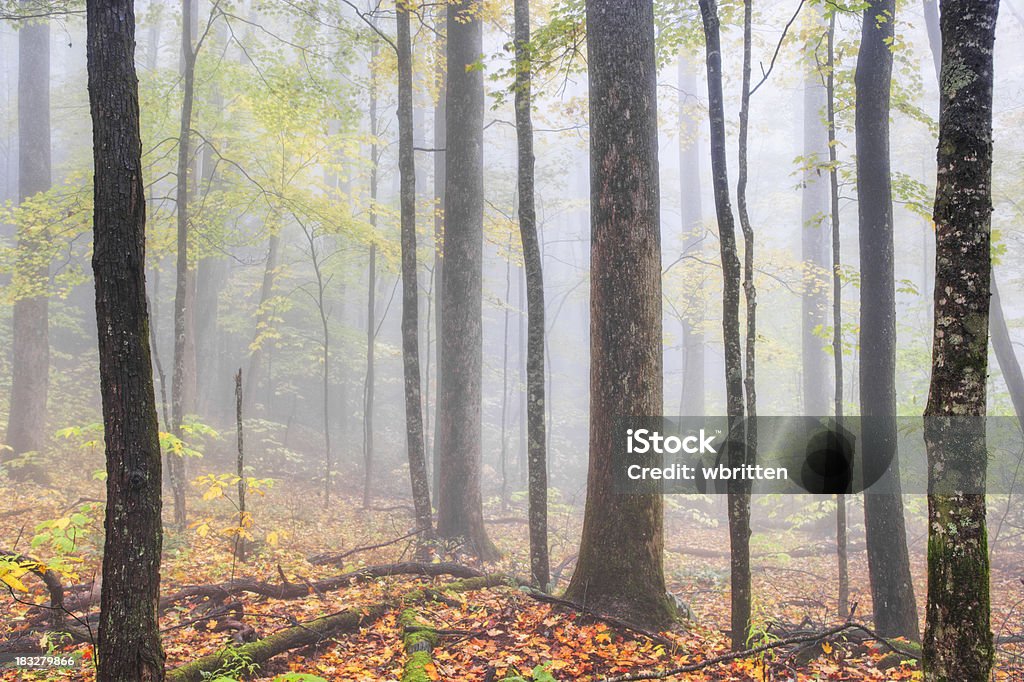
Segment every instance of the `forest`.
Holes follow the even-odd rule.
[[[1024,1],[1007,0],[0,0],[0,681],[195,682],[538,682],[902,680],[973,682],[1024,680],[1024,296],[1024,237]]]

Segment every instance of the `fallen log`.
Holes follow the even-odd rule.
[[[33,573],[41,579],[47,588],[50,599],[49,605],[40,606],[48,611],[51,622],[55,629],[62,629],[64,625],[64,618],[66,611],[64,604],[64,589],[57,572],[47,569],[45,564],[31,557],[13,552],[0,550],[0,559],[14,562]]]
[[[179,602],[195,598],[219,601],[245,593],[249,593],[275,599],[296,599],[336,590],[357,581],[401,575],[411,575],[432,577],[449,576],[462,579],[482,577],[484,573],[474,568],[449,562],[435,563],[403,562],[392,564],[386,564],[366,567],[317,581],[300,583],[286,582],[275,584],[249,579],[238,579],[214,585],[192,585],[179,588],[176,592],[160,599],[160,608],[162,612]]]
[[[366,607],[357,607],[284,629],[261,640],[236,647],[230,651],[233,656],[243,655],[259,667],[273,657],[294,649],[317,645],[336,635],[357,630],[366,623],[372,623],[402,603],[413,604],[429,600],[431,591],[420,589],[408,593],[396,600],[390,600]],[[165,682],[200,682],[205,674],[218,670],[225,662],[228,654],[223,651],[205,656],[167,672]],[[450,592],[464,592],[508,584],[508,578],[500,575],[488,575],[461,580],[450,584],[441,589]]]
[[[419,622],[415,612],[411,609],[407,609],[402,612],[399,621],[403,628],[403,638],[406,656],[401,682],[425,682],[432,679],[429,669],[433,666],[432,653],[439,640],[439,635],[435,630]]]

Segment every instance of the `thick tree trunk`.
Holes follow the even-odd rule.
[[[988,680],[993,665],[985,495],[987,460],[985,433],[991,262],[993,49],[999,0],[943,0],[941,5],[942,65],[940,84],[940,119],[934,220],[936,228],[936,267],[932,369],[925,433],[929,462],[928,604],[924,648],[924,669],[927,680]],[[958,482],[956,494],[940,484],[952,475]]]
[[[680,91],[679,130],[680,203],[682,218],[683,254],[699,252],[703,241],[703,214],[701,196],[699,122],[687,105],[687,99],[696,96],[697,83],[696,76],[686,54],[680,52],[678,68],[678,86]],[[695,300],[689,303],[700,307],[691,317],[681,319],[683,366],[681,385],[680,416],[703,416],[705,412],[705,341],[702,326],[705,304],[703,290],[691,294]]]
[[[827,61],[826,94],[830,195],[830,208],[832,263],[832,346],[834,369],[834,410],[837,426],[841,426],[844,415],[844,379],[842,321],[842,298],[840,220],[839,192],[835,110],[835,61],[834,57],[835,17],[833,12],[829,19],[827,39]],[[838,615],[845,619],[849,614],[849,583],[848,564],[847,511],[845,495],[839,493],[836,497],[837,508],[836,517],[837,562],[838,566]]]
[[[652,0],[588,0],[586,7],[590,97],[591,213],[591,349],[590,450],[585,518],[578,562],[565,597],[598,610],[617,614],[634,623],[657,627],[667,625],[676,614],[666,595],[663,565],[663,503],[659,493],[621,495],[614,490],[613,455],[615,417],[661,415],[663,410],[662,309],[654,27]]]
[[[95,282],[101,393],[106,445],[107,495],[99,635],[97,681],[106,682],[163,680],[163,658],[157,617],[162,537],[161,510],[161,458],[151,365],[145,283],[145,195],[142,177],[137,78],[134,65],[135,21],[132,0],[87,0],[87,48],[89,93],[93,125],[94,185],[94,248],[92,261]]]
[[[804,75],[803,122],[803,153],[801,255],[804,264],[803,291],[801,299],[801,343],[803,402],[803,415],[820,416],[828,414],[828,358],[820,332],[827,326],[828,297],[825,279],[829,270],[827,222],[830,211],[829,181],[822,169],[829,157],[828,134],[825,118],[827,93],[813,42],[821,34],[816,30],[825,28],[821,9],[812,8],[815,31],[805,52],[807,62]]]
[[[172,376],[172,430],[179,439],[183,437],[182,427],[185,415],[195,411],[196,384],[196,363],[194,329],[195,277],[189,266],[189,184],[195,172],[194,164],[190,160],[191,125],[194,96],[195,51],[193,45],[193,35],[196,25],[196,13],[195,0],[182,0],[182,24],[181,65],[183,88],[178,147],[176,190],[177,249],[174,312],[174,352]],[[179,529],[183,529],[187,522],[185,494],[186,490],[186,469],[184,457],[171,454],[167,456],[174,504],[174,522]]]
[[[488,536],[483,522],[481,488],[482,314],[483,146],[484,91],[482,71],[473,67],[482,52],[482,21],[475,2],[463,0],[447,6],[447,85],[446,126],[447,130],[445,216],[441,302],[442,323],[439,338],[440,416],[438,423],[437,457],[440,461],[440,488],[438,498],[438,533],[445,538],[464,537],[470,550],[486,561],[495,559],[500,555]]]
[[[49,381],[49,261],[43,255],[47,239],[43,227],[24,225],[18,231],[18,258],[12,284],[17,296],[12,309],[11,370],[11,389],[5,444],[12,450],[0,453],[3,462],[30,453],[42,454],[47,434],[47,401]],[[19,66],[18,71],[18,199],[22,202],[51,187],[50,80],[50,30],[48,21],[25,23],[18,31]],[[46,483],[50,478],[41,466],[33,463],[20,464],[7,470],[12,479]]]
[[[916,641],[919,637],[914,589],[910,573],[897,453],[895,372],[896,342],[893,226],[889,142],[890,91],[892,64],[891,43],[895,18],[895,0],[872,0],[863,13],[862,35],[855,76],[856,108],[855,116],[861,277],[860,388],[861,415],[870,419],[870,427],[863,431],[865,478],[872,480],[885,474],[890,482],[885,491],[867,495],[864,500],[868,561],[875,621],[881,636],[904,636]]]
[[[542,261],[538,236],[535,203],[535,164],[531,107],[532,91],[532,64],[530,48],[530,21],[529,0],[515,0],[514,9],[516,76],[515,103],[517,142],[517,177],[520,232],[524,258],[527,312],[527,331],[525,364],[526,378],[527,465],[528,475],[531,578],[540,589],[546,590],[550,580],[547,517],[547,466],[545,404],[545,308]],[[522,348],[522,332],[520,332],[520,348]]]
[[[721,60],[720,24],[715,0],[700,0],[706,45],[713,186],[716,207],[723,277],[723,330],[727,408],[730,432],[739,427],[745,413],[742,357],[740,337],[739,306],[741,273],[736,244],[734,219],[731,206],[728,177]],[[731,624],[733,649],[744,648],[750,618],[749,523],[749,500],[746,494],[730,492],[728,499],[731,548]],[[730,460],[746,454],[728,447],[727,454]]]
[[[432,524],[430,495],[424,448],[423,405],[421,397],[421,377],[420,370],[416,233],[416,173],[413,120],[413,62],[411,42],[409,7],[400,1],[397,5],[398,98],[400,194],[402,292],[403,307],[401,324],[402,336],[407,455],[409,463],[411,488],[417,527],[421,532],[419,540],[432,535]]]

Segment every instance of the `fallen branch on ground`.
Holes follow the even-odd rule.
[[[748,658],[770,650],[792,645],[823,641],[849,630],[857,630],[882,643],[893,652],[912,658],[917,657],[912,653],[901,649],[862,624],[854,622],[847,622],[819,632],[807,635],[799,635],[783,638],[776,641],[741,651],[728,653],[699,662],[657,672],[643,672],[608,678],[603,682],[635,682],[643,680],[658,680],[686,673],[696,672],[711,666],[739,659]]]
[[[422,533],[424,529],[417,529],[397,538],[382,543],[358,547],[342,552],[326,552],[310,556],[307,561],[314,565],[324,565],[331,564],[336,565],[342,562],[346,558],[360,552],[368,551],[385,547],[395,544],[404,540]]]
[[[231,654],[246,656],[254,664],[261,665],[273,657],[293,649],[321,644],[338,634],[355,631],[366,623],[372,623],[400,604],[413,604],[429,600],[431,591],[420,589],[408,593],[396,600],[390,600],[369,606],[353,608],[281,630],[261,640],[235,647]],[[204,674],[218,670],[225,663],[226,655],[224,651],[208,655],[169,671],[166,676],[166,682],[199,682]],[[452,592],[464,592],[508,584],[508,578],[500,575],[488,575],[458,581],[445,586],[442,590]]]
[[[523,586],[521,592],[538,601],[564,607],[578,612],[585,616],[602,621],[617,628],[631,631],[673,649],[677,646],[676,642],[662,635],[620,618],[593,610],[581,604],[554,596],[529,587]]]
[[[160,600],[160,608],[162,612],[179,602],[193,598],[203,598],[211,600],[221,600],[244,593],[250,593],[276,599],[296,599],[340,589],[356,581],[400,575],[412,575],[433,577],[448,576],[465,579],[484,576],[482,572],[477,569],[454,563],[428,563],[404,562],[393,564],[386,564],[367,567],[314,582],[273,584],[249,579],[238,579],[219,584],[186,586]]]

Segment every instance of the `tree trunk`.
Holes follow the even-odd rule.
[[[263,359],[263,335],[270,322],[270,301],[273,296],[274,284],[277,273],[280,239],[275,211],[271,211],[267,221],[271,232],[268,240],[267,255],[260,291],[260,296],[256,312],[256,321],[253,342],[250,346],[248,364],[245,376],[245,383],[248,388],[244,396],[244,409],[247,414],[254,415],[258,393],[265,369]],[[274,389],[268,384],[265,390],[266,394]]]
[[[508,506],[508,470],[509,466],[508,437],[509,409],[509,332],[511,300],[512,246],[512,232],[509,231],[506,257],[505,288],[503,320],[502,386],[502,393],[500,427],[500,450],[499,463],[501,479],[500,499],[502,511],[506,511]]]
[[[377,250],[375,240],[369,247],[366,346],[366,371],[363,390],[363,445],[364,467],[363,506],[367,510],[371,505],[371,497],[374,463],[374,428],[373,424],[375,379],[376,297],[377,278],[376,273]],[[369,218],[372,240],[376,239],[378,183],[378,169],[379,161],[377,140],[378,130],[376,77],[373,71],[378,51],[376,40],[371,46],[371,64],[369,110],[370,136],[370,207]]]
[[[174,315],[174,352],[172,378],[172,429],[175,436],[182,439],[184,415],[195,412],[196,380],[196,363],[193,314],[195,298],[195,280],[189,266],[189,182],[195,171],[194,165],[190,160],[191,125],[194,94],[195,53],[192,38],[196,25],[195,0],[182,0],[182,22],[181,65],[183,89],[178,146],[176,193],[177,246]],[[186,503],[186,469],[184,456],[168,454],[168,464],[174,503],[174,523],[180,530],[187,524]]]
[[[726,156],[726,142],[721,60],[720,24],[715,0],[700,0],[706,45],[713,186],[716,207],[723,277],[723,330],[727,411],[730,433],[741,424],[745,412],[742,358],[740,338],[739,307],[741,273],[736,244],[734,219],[731,207]],[[750,617],[749,527],[749,502],[746,495],[730,492],[728,503],[730,523],[731,559],[731,624],[733,649],[744,648]],[[739,454],[730,446],[725,452],[731,461]],[[745,528],[743,523],[744,517],[748,520]]]
[[[682,218],[683,254],[699,252],[703,241],[703,216],[701,196],[699,121],[686,106],[686,99],[695,96],[697,86],[696,75],[685,53],[681,52],[679,57],[678,74],[678,86],[680,91],[679,130],[680,201]],[[704,357],[704,333],[701,326],[705,312],[703,290],[691,294],[699,305],[698,313],[688,318],[681,319],[683,364],[681,384],[680,416],[704,416],[706,407]]]
[[[993,665],[985,495],[987,460],[985,431],[991,262],[993,49],[999,0],[943,0],[941,7],[942,54],[940,88],[940,117],[934,221],[936,228],[936,266],[932,368],[925,432],[929,463],[928,603],[924,647],[924,667],[926,680],[988,680]],[[956,476],[958,492],[951,494],[943,483]]]
[[[402,296],[403,303],[401,324],[402,334],[407,451],[410,471],[410,480],[417,527],[421,532],[419,539],[432,535],[431,503],[424,449],[423,406],[421,396],[421,378],[420,371],[416,233],[416,172],[413,121],[413,63],[410,28],[410,12],[408,6],[400,1],[397,5],[398,91],[400,197]]]
[[[620,495],[614,489],[613,457],[615,417],[657,416],[663,413],[662,309],[654,27],[653,0],[588,0],[586,7],[590,97],[591,213],[591,292],[590,451],[585,518],[578,562],[565,597],[597,610],[619,614],[631,622],[656,627],[666,626],[676,615],[666,595],[663,565],[663,501],[658,493]]]
[[[530,48],[530,21],[529,0],[515,0],[514,11],[516,74],[515,105],[517,140],[517,178],[520,232],[523,252],[526,292],[527,324],[525,368],[526,372],[526,414],[519,417],[526,420],[528,447],[527,455],[531,578],[540,589],[546,590],[550,582],[550,564],[548,551],[546,426],[545,419],[545,309],[542,261],[538,236],[535,203],[535,158],[533,149],[532,106],[532,64]]]
[[[828,296],[824,278],[829,269],[826,224],[830,210],[829,182],[822,169],[829,157],[828,134],[825,119],[827,93],[813,41],[821,35],[816,30],[825,28],[821,10],[812,7],[814,31],[811,35],[811,43],[805,47],[806,63],[804,73],[803,123],[803,146],[801,255],[804,265],[803,288],[801,300],[801,344],[803,399],[803,414],[810,416],[828,415],[828,359],[820,333],[827,325]]]
[[[235,376],[236,432],[237,451],[236,466],[238,502],[239,522],[239,528],[245,528],[247,523],[246,508],[246,492],[247,486],[245,478],[243,415],[243,377],[242,370],[240,367]],[[240,561],[244,561],[246,556],[246,546],[244,536],[239,532],[235,537],[235,556]]]
[[[757,458],[756,383],[756,292],[754,280],[754,235],[747,209],[746,191],[748,172],[748,139],[750,96],[752,34],[752,0],[745,0],[744,5],[742,81],[738,151],[737,207],[744,242],[743,283],[746,316],[744,389],[746,416],[744,450],[729,448],[729,459],[732,467],[754,464]],[[733,610],[731,638],[733,650],[738,651],[746,648],[751,624],[752,581],[750,571],[750,509],[751,481],[734,480],[729,488],[729,510],[732,572],[734,576],[732,594]]]
[[[441,296],[442,323],[439,340],[440,405],[437,450],[440,467],[440,488],[438,498],[438,533],[445,538],[465,537],[470,550],[482,559],[495,560],[500,554],[487,535],[483,521],[481,487],[482,311],[483,147],[484,91],[482,71],[473,67],[482,53],[482,22],[475,2],[460,0],[447,7],[447,71],[446,138],[451,147],[446,152],[445,218]]]
[[[870,419],[870,428],[864,429],[863,440],[865,479],[874,480],[887,472],[887,490],[864,496],[865,520],[869,570],[875,621],[879,634],[886,637],[903,636],[916,641],[919,637],[914,589],[910,573],[897,453],[895,371],[896,341],[893,225],[889,144],[890,88],[893,56],[890,50],[895,16],[895,0],[872,0],[863,13],[862,35],[855,76],[856,100],[855,115],[861,278],[861,312],[859,381],[861,414]]]
[[[12,284],[17,296],[12,309],[11,388],[5,444],[12,449],[1,454],[3,463],[29,453],[42,454],[47,434],[47,403],[49,374],[49,259],[44,256],[47,239],[45,226],[23,225],[18,230],[18,256]],[[25,23],[18,31],[18,199],[23,201],[51,188],[50,78],[50,30],[48,20]],[[8,475],[15,481],[31,480],[45,484],[50,478],[41,466],[33,462],[9,468]]]
[[[832,261],[832,307],[833,323],[832,346],[834,369],[834,410],[837,426],[841,428],[844,415],[844,369],[843,362],[841,257],[839,192],[835,110],[834,58],[835,14],[831,13],[829,20],[827,39],[827,61],[826,94],[830,192],[830,206]],[[842,619],[849,616],[849,584],[848,563],[847,512],[845,495],[839,493],[836,497],[837,508],[836,521],[838,580],[838,614]]]
[[[101,393],[106,445],[107,497],[98,650],[97,681],[162,681],[164,657],[160,641],[157,613],[162,539],[161,510],[161,459],[150,353],[145,283],[145,194],[142,176],[137,77],[134,64],[135,22],[132,0],[87,0],[87,46],[89,97],[93,124],[94,192],[94,248],[92,261],[95,284]]]
[[[442,384],[441,359],[444,351],[441,343],[443,326],[441,298],[443,282],[446,169],[446,150],[447,72],[445,31],[447,23],[447,3],[443,3],[439,10],[435,29],[438,35],[435,58],[436,62],[437,99],[434,111],[434,151],[433,155],[434,173],[433,187],[434,197],[434,259],[433,263],[435,342],[435,388],[434,423],[430,451],[432,463],[431,471],[432,487],[436,505],[440,494],[440,459],[438,455],[438,440],[441,411],[441,396]]]

